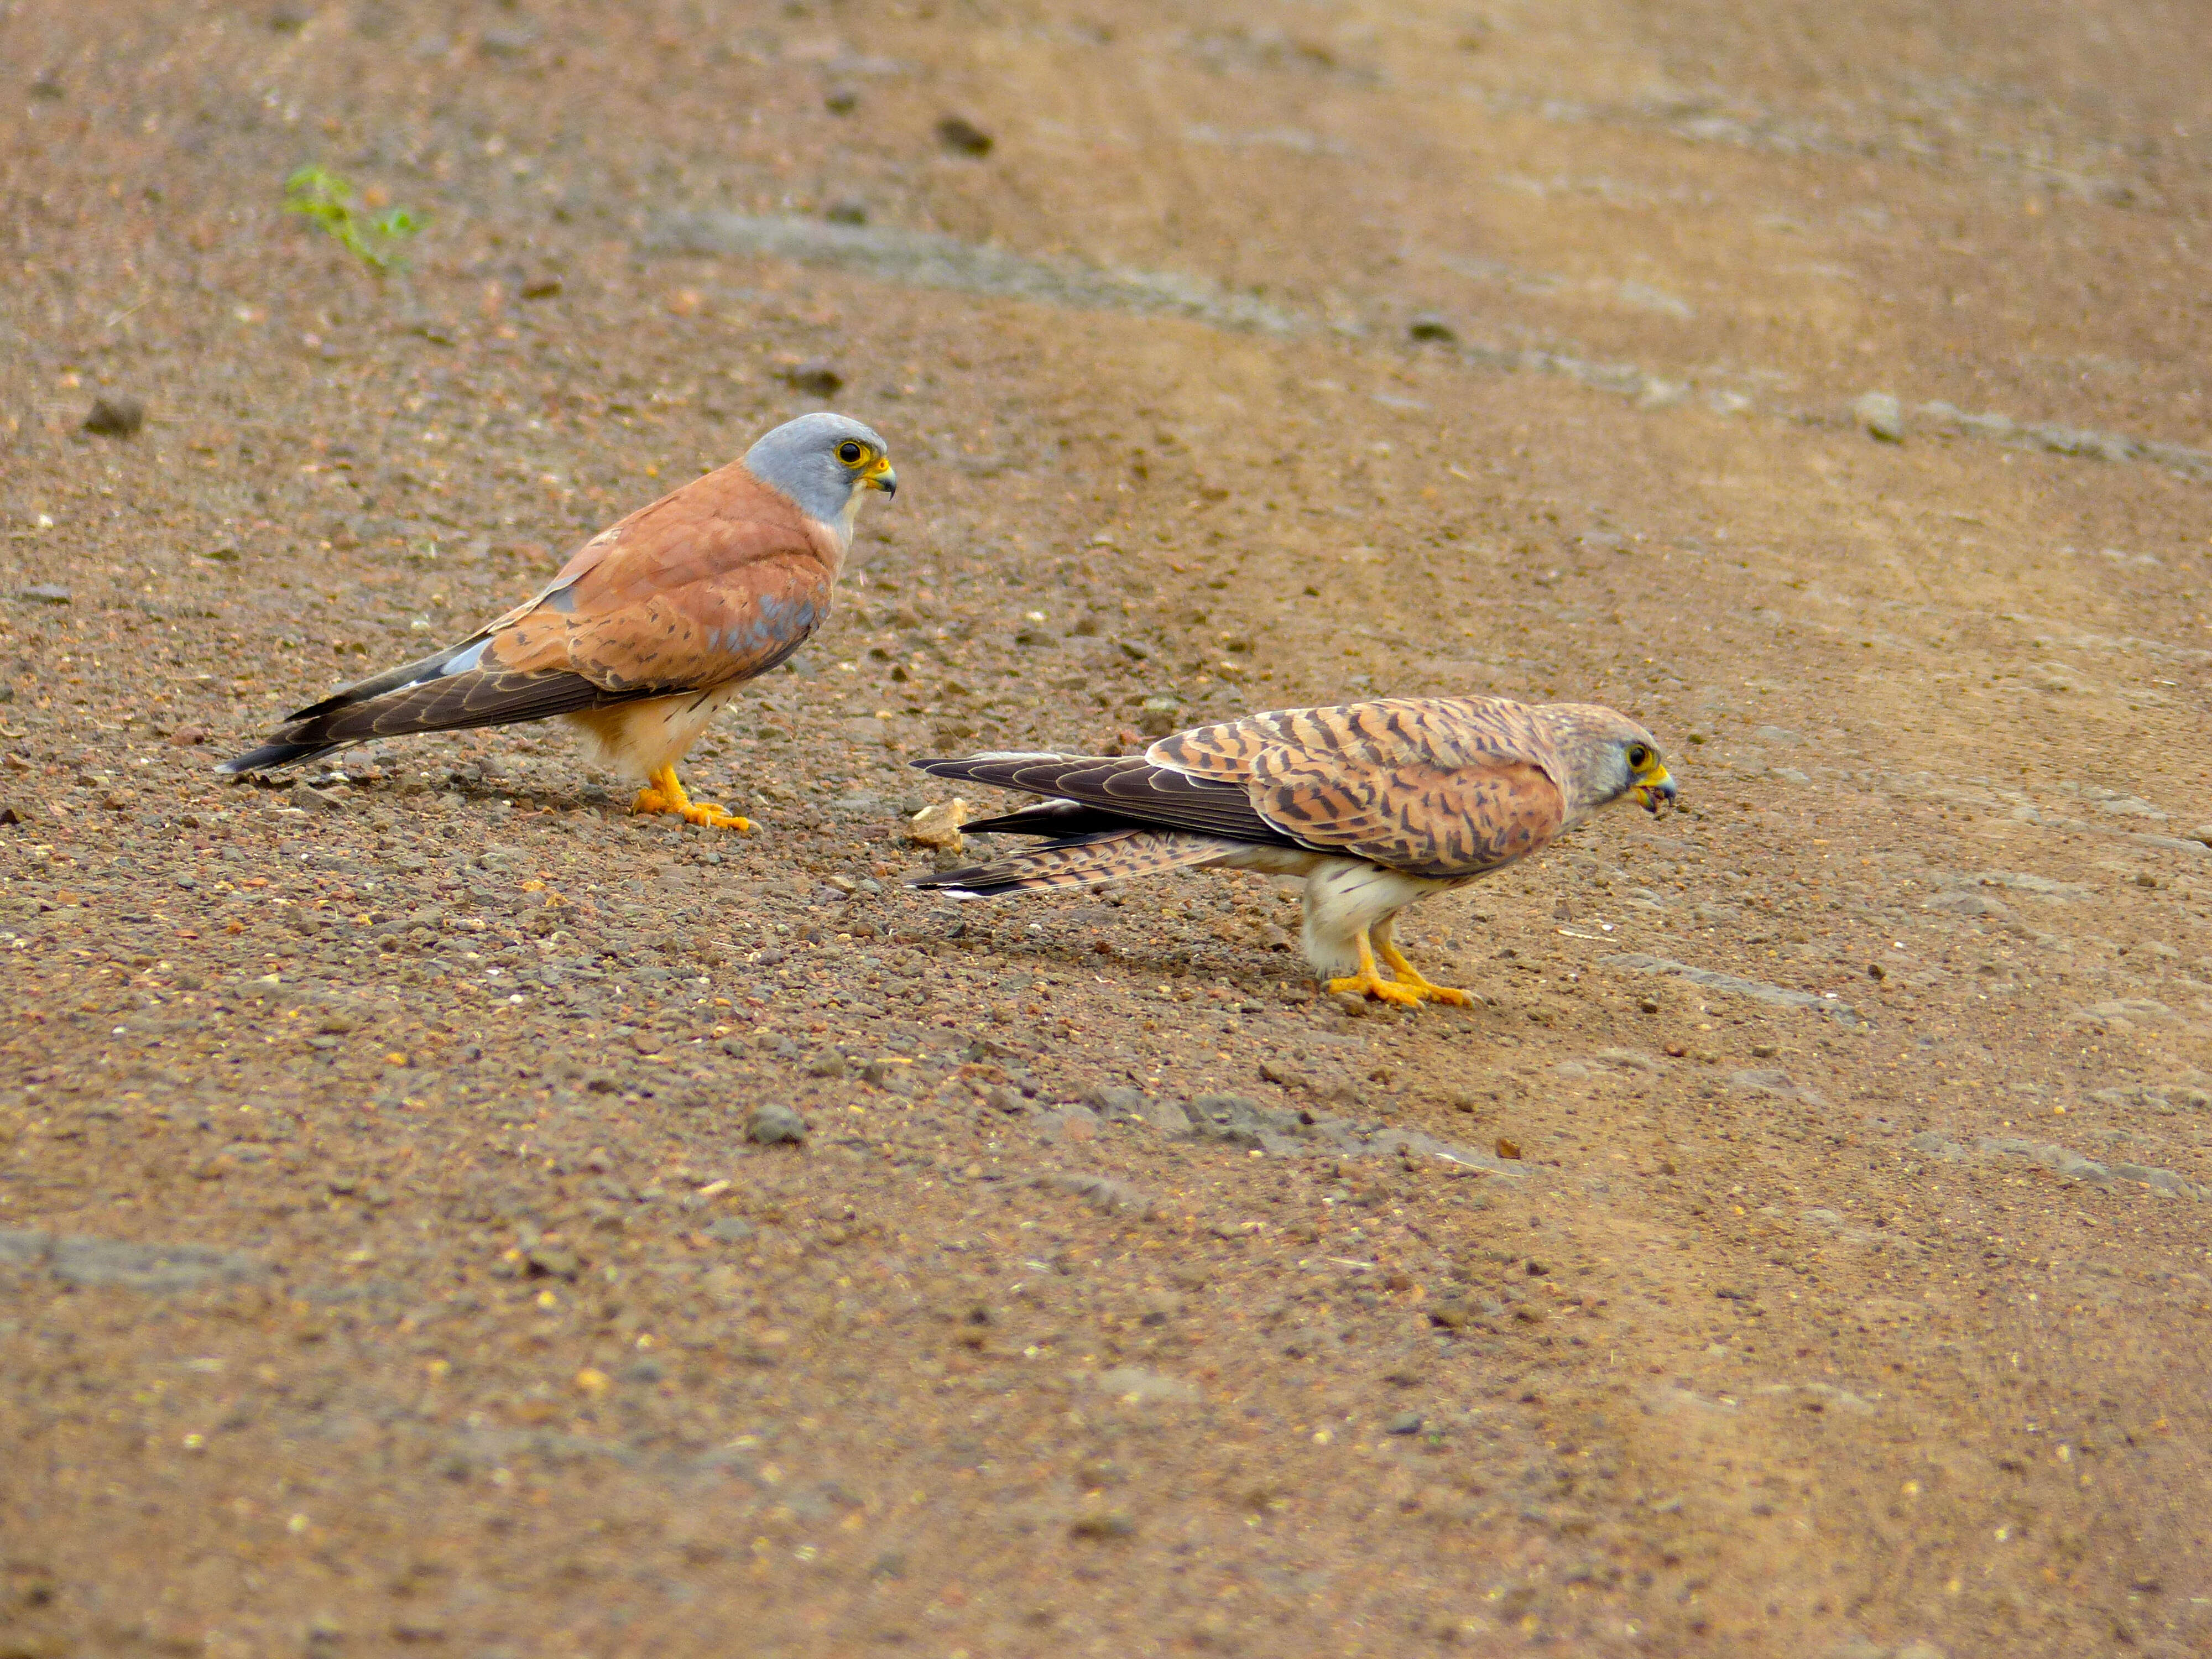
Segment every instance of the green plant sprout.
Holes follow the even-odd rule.
[[[322,228],[362,262],[379,273],[405,266],[402,246],[428,222],[428,217],[399,207],[379,215],[369,214],[354,204],[354,188],[349,180],[319,165],[309,165],[293,173],[284,183],[284,211],[302,215]]]

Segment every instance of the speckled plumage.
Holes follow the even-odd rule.
[[[1601,807],[1630,793],[1652,811],[1675,793],[1650,733],[1616,712],[1591,705],[1528,706],[1498,698],[1404,699],[1262,713],[1162,738],[1139,757],[993,756],[915,763],[935,775],[1045,794],[1042,804],[969,826],[971,833],[1014,832],[1046,837],[1040,848],[918,883],[969,897],[1106,882],[1183,866],[1238,868],[1306,878],[1304,948],[1324,975],[1358,964],[1356,988],[1396,1000],[1463,1000],[1463,994],[1422,981],[1390,942],[1389,924],[1399,910],[1423,896],[1464,884],[1537,852]],[[1376,981],[1374,953],[1397,968],[1398,981]]]

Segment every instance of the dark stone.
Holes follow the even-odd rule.
[[[748,1119],[747,1135],[752,1141],[765,1146],[804,1144],[807,1133],[807,1126],[798,1112],[787,1106],[779,1103],[769,1103],[756,1109]]]
[[[809,396],[826,398],[836,394],[846,382],[827,361],[817,359],[800,362],[784,370],[781,376],[793,389]]]
[[[539,1245],[528,1249],[526,1259],[529,1273],[533,1276],[556,1277],[573,1281],[581,1273],[582,1261],[576,1252],[563,1246],[553,1245]]]
[[[1453,343],[1457,339],[1456,331],[1444,319],[1434,313],[1420,313],[1411,319],[1407,329],[1408,337],[1417,342]]]
[[[142,402],[133,397],[96,398],[82,424],[82,429],[96,435],[125,438],[135,435],[143,427],[145,418],[145,408]]]
[[[1113,1510],[1083,1516],[1070,1523],[1069,1530],[1072,1536],[1080,1539],[1100,1540],[1119,1540],[1133,1535],[1137,1528],[1133,1518],[1124,1510]]]
[[[948,115],[937,123],[936,132],[939,142],[947,149],[957,154],[979,158],[988,155],[994,147],[994,140],[990,135],[965,118],[957,115]]]

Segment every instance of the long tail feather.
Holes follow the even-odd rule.
[[[975,826],[977,832],[1042,833],[1062,836],[1092,833],[1117,825],[1140,825],[1235,839],[1255,844],[1294,847],[1298,842],[1259,815],[1249,790],[1241,785],[1200,779],[1155,765],[1143,757],[1070,757],[1050,754],[999,754],[920,759],[910,763],[938,777],[1032,792],[1052,799],[1041,805]],[[1035,823],[1023,820],[1025,813],[1043,814],[1065,813],[1066,823]]]
[[[310,760],[345,745],[337,743],[274,741],[223,762],[216,769],[220,774],[233,775],[274,769]]]
[[[1003,860],[915,879],[911,884],[921,890],[949,891],[957,896],[977,898],[1101,884],[1212,862],[1240,850],[1239,843],[1224,839],[1169,831],[1131,828],[1074,840],[1056,841]]]
[[[222,763],[216,770],[231,775],[282,767],[345,746],[380,738],[534,720],[653,695],[652,688],[611,694],[582,676],[565,671],[517,671],[468,667],[457,672],[438,672],[441,659],[431,659],[428,677],[392,685],[391,674],[364,684],[388,686],[378,695],[358,698],[349,690],[296,714],[269,743]]]

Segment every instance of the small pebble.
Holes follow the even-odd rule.
[[[802,1144],[806,1138],[807,1126],[796,1110],[780,1103],[770,1103],[757,1108],[748,1118],[747,1133],[750,1139],[760,1145]]]
[[[937,123],[936,132],[939,142],[948,149],[958,154],[978,158],[988,155],[995,142],[991,135],[963,117],[949,114]]]
[[[826,398],[834,395],[845,383],[842,376],[825,360],[812,359],[792,366],[782,371],[782,378],[794,390],[809,396]]]
[[[146,412],[143,404],[137,398],[124,396],[110,397],[103,396],[95,399],[82,423],[82,429],[96,435],[128,438],[137,434],[143,426]]]
[[[1425,1419],[1419,1413],[1406,1412],[1392,1416],[1385,1425],[1385,1433],[1395,1436],[1411,1436],[1419,1433],[1425,1424]]]
[[[1853,414],[1870,436],[1881,441],[1902,444],[1905,438],[1902,410],[1899,399],[1890,394],[1868,392],[1853,404]]]
[[[1069,1531],[1073,1537],[1092,1540],[1111,1540],[1128,1537],[1136,1531],[1134,1520],[1127,1511],[1112,1510],[1084,1515],[1071,1522]]]

